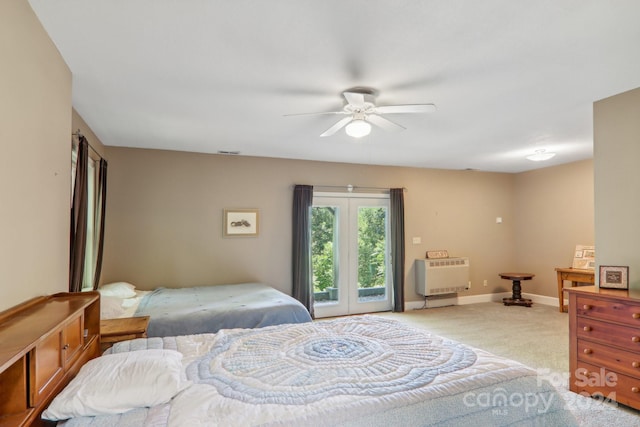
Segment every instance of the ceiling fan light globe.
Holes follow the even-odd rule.
[[[350,122],[345,128],[346,134],[354,138],[360,138],[369,135],[371,131],[371,125],[364,120],[360,119],[355,119]]]

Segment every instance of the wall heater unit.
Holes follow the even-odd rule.
[[[417,259],[415,268],[416,276],[416,292],[421,295],[426,296],[450,294],[464,291],[470,289],[469,272],[469,261],[468,257],[460,257],[456,258],[426,259]]]

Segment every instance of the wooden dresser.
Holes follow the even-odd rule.
[[[6,311],[0,313],[0,426],[14,426],[47,425],[39,419],[41,413],[56,395],[77,373],[82,365],[99,354],[100,336],[99,324],[100,320],[99,292],[84,292],[82,293],[65,293],[35,298]]]
[[[565,288],[569,295],[570,365],[570,390],[574,392],[607,398],[640,410],[640,292],[636,291],[605,289],[597,289],[593,286]]]

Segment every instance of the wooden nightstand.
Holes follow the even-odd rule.
[[[101,351],[103,352],[117,342],[138,338],[145,338],[149,321],[149,316],[143,316],[139,317],[121,318],[100,320],[100,329]]]

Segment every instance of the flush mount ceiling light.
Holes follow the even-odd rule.
[[[352,137],[356,138],[360,138],[370,134],[371,130],[371,125],[363,119],[354,119],[347,124],[345,128],[346,134]]]
[[[543,149],[538,149],[540,150],[536,150],[534,154],[525,157],[529,160],[534,161],[543,161],[548,160],[552,158],[557,154],[552,152],[547,152]]]

